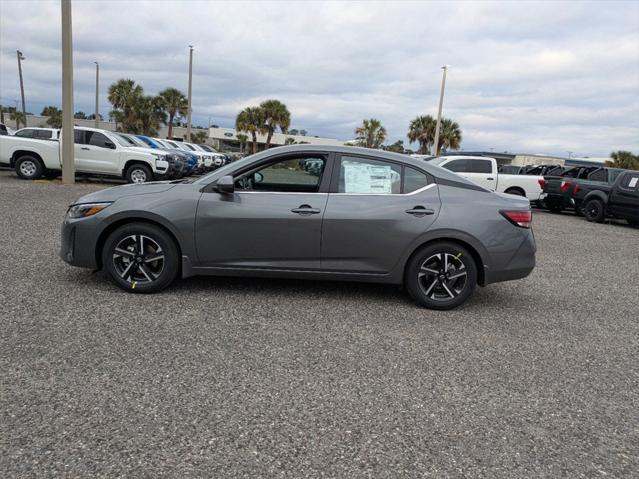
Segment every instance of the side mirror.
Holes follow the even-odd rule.
[[[106,148],[113,149],[117,148],[116,147],[114,143],[109,141],[106,141],[104,144]]]
[[[257,172],[253,174],[253,179],[255,183],[262,183],[264,178],[262,174],[258,172]]]
[[[231,175],[227,175],[222,177],[217,181],[216,186],[217,191],[220,193],[232,194],[235,189],[235,184],[234,179]]]

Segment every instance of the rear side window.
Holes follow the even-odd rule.
[[[74,130],[74,142],[77,144],[84,144],[84,135],[85,131],[83,130],[76,130],[78,129]]]
[[[52,137],[52,131],[48,130],[36,130],[36,137],[40,139],[51,139]]]
[[[393,163],[365,158],[343,156],[340,162],[340,169],[338,183],[338,193],[375,194],[400,194],[401,190],[401,166]]]
[[[487,160],[471,159],[473,160],[468,160],[470,164],[470,168],[467,172],[478,173],[492,173],[492,166],[491,161]]]
[[[403,193],[410,193],[414,191],[418,190],[426,186],[430,183],[429,178],[425,173],[409,167],[405,167],[404,174],[404,182]]]
[[[595,171],[589,175],[588,179],[592,181],[606,181],[606,173],[604,169],[600,169]]]
[[[16,132],[15,136],[19,137],[28,138],[35,138],[35,130],[31,129],[26,129]]]
[[[443,165],[443,168],[447,169],[453,172],[469,172],[468,165],[468,160],[464,159],[456,159],[458,160],[453,160]]]

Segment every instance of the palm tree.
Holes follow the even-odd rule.
[[[114,118],[116,122],[122,124],[117,128],[126,131],[133,131],[137,129],[135,116],[133,113],[133,107],[143,95],[143,88],[135,83],[135,81],[130,79],[121,79],[109,86],[108,93],[108,100],[113,106],[112,118]]]
[[[292,137],[287,137],[284,144],[287,145],[291,145],[296,144],[296,140]]]
[[[387,134],[385,129],[377,119],[372,118],[370,119],[364,119],[360,127],[356,128],[355,133],[364,146],[368,148],[379,148],[385,140]]]
[[[176,117],[182,117],[188,114],[188,101],[186,97],[182,92],[175,88],[167,88],[158,94],[158,95],[162,108],[168,116],[168,138],[172,139],[172,133],[173,123]]]
[[[132,122],[126,126],[128,132],[133,133],[142,134],[150,136],[156,136],[161,123],[165,122],[166,116],[164,112],[160,100],[156,96],[139,96],[131,106],[131,115],[127,120]]]
[[[606,161],[606,165],[611,167],[627,169],[634,170],[639,170],[639,155],[635,155],[629,151],[619,150],[621,151],[612,152],[610,155],[611,160]]]
[[[462,134],[458,123],[450,119],[443,118],[440,126],[439,149],[440,152],[446,152],[449,148],[457,151],[460,147],[462,139]]]
[[[423,115],[417,117],[410,122],[409,129],[407,136],[411,143],[417,141],[420,145],[418,153],[423,154],[430,154],[430,149],[434,142],[435,131],[436,127],[436,120],[430,115]]]
[[[268,149],[275,129],[279,127],[284,134],[289,127],[291,122],[291,116],[285,104],[284,104],[278,100],[271,99],[265,101],[260,104],[264,117],[264,129],[267,135],[265,149]]]
[[[264,111],[259,107],[247,107],[239,113],[236,119],[236,130],[246,132],[251,134],[252,142],[252,153],[257,153],[257,133],[263,133],[264,129]]]
[[[242,133],[239,133],[235,135],[240,144],[240,153],[244,153],[244,148],[246,143],[248,139],[248,136]]]
[[[9,118],[14,121],[15,121],[16,127],[18,130],[20,127],[21,122],[26,128],[26,120],[25,116],[22,112],[15,109],[12,109],[10,113]]]

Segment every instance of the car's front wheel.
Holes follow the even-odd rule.
[[[432,309],[441,310],[447,310],[455,308],[463,303],[473,294],[477,281],[477,268],[474,260],[469,251],[456,243],[446,242],[436,242],[428,245],[414,254],[406,268],[405,279],[406,288],[413,299],[422,306]]]
[[[18,176],[23,179],[32,180],[40,178],[43,174],[44,168],[41,162],[38,158],[31,156],[26,155],[21,157],[16,161],[15,166],[15,170]]]
[[[127,291],[138,293],[156,293],[170,285],[176,277],[179,269],[179,258],[178,249],[174,241],[168,233],[160,227],[143,223],[130,223],[119,228],[109,235],[104,245],[102,253],[102,263],[104,268],[119,287]]]
[[[142,164],[132,164],[126,171],[125,176],[126,180],[130,183],[143,183],[147,182],[152,181],[153,178],[151,169],[147,166]]]

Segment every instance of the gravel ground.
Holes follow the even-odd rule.
[[[244,279],[191,278],[156,296],[130,295],[115,288],[101,274],[66,266],[58,257],[60,224],[68,203],[80,195],[106,186],[95,182],[68,186],[46,182],[26,183],[7,171],[0,173],[0,271],[1,363],[0,474],[4,477],[198,477],[560,477],[636,477],[639,472],[639,230],[618,224],[590,224],[571,215],[535,214],[535,231],[539,246],[538,267],[528,279],[479,288],[471,301],[454,312],[420,310],[395,287],[346,283]]]

